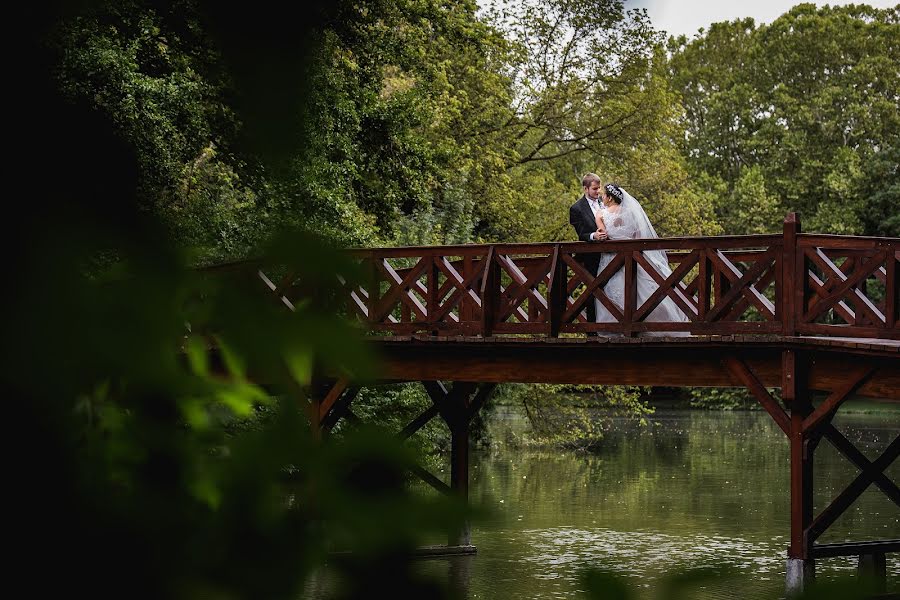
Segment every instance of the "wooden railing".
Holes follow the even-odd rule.
[[[348,251],[366,273],[362,283],[342,281],[349,310],[375,334],[426,333],[443,336],[489,336],[518,334],[557,337],[564,334],[598,332],[631,336],[652,333],[662,335],[686,332],[696,335],[756,334],[813,335],[900,339],[898,316],[898,270],[900,239],[801,234],[798,220],[789,214],[782,235],[766,235],[614,241],[596,243],[506,244],[360,249]],[[667,297],[688,317],[684,322],[647,321],[647,316]],[[624,271],[624,303],[620,308],[603,291],[604,284],[620,269]],[[596,253],[614,253],[612,261],[600,274],[588,272],[578,258]],[[667,250],[672,274],[663,278],[642,253],[648,250]],[[639,268],[654,278],[659,289],[639,304],[635,286]],[[585,307],[596,298],[616,319],[616,323],[588,322]],[[269,286],[281,296],[286,286]],[[302,286],[302,280],[287,285]]]

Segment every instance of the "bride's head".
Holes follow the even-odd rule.
[[[620,187],[613,183],[607,183],[604,187],[604,195],[612,201],[613,201],[617,204],[621,204],[624,199],[624,195]]]

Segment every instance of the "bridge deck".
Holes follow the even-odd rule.
[[[856,395],[900,402],[900,341],[883,339],[742,335],[675,337],[568,337],[552,338],[530,337],[482,337],[409,335],[368,338],[383,358],[381,379],[395,381],[449,380],[453,381],[606,384],[708,387],[741,387],[745,384],[722,362],[729,358],[742,360],[765,387],[782,387],[782,354],[791,349],[806,364],[807,384],[813,390],[829,392],[841,387],[850,371],[868,366],[878,369],[858,391]]]

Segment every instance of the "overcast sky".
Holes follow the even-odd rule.
[[[770,22],[801,2],[789,0],[625,0],[625,8],[646,8],[655,28],[665,31],[672,35],[684,34],[691,38],[700,27],[707,28],[711,23],[747,17],[752,17],[757,24]],[[870,0],[857,2],[880,8],[894,7],[898,4],[897,0]],[[815,5],[845,5],[853,2],[829,1],[814,1]]]

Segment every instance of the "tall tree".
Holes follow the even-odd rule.
[[[811,4],[800,4],[769,25],[756,27],[748,20],[713,25],[709,31],[690,41],[683,37],[670,40],[672,85],[679,91],[685,108],[683,153],[694,170],[722,179],[732,191],[748,178],[747,170],[757,168],[751,178],[761,181],[767,193],[778,199],[781,211],[796,210],[804,214],[807,229],[837,233],[899,233],[891,218],[898,210],[895,181],[897,174],[896,148],[900,134],[900,7],[879,10],[863,5],[818,8]],[[731,210],[746,211],[764,199],[747,199],[745,185],[718,208],[721,217]],[[732,227],[740,227],[741,220],[732,220]],[[734,206],[743,199],[751,204]]]

